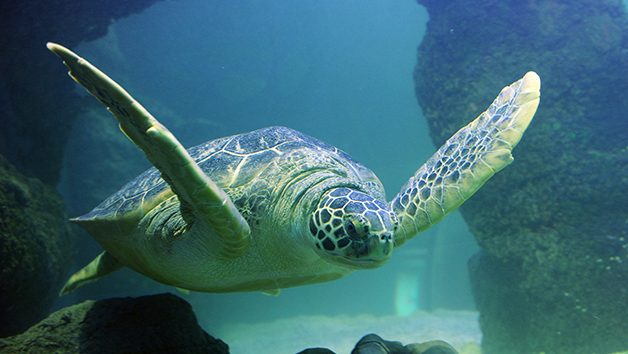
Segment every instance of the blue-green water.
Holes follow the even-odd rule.
[[[490,1],[456,0],[268,0],[158,0],[87,2],[30,0],[0,3],[0,200],[0,337],[19,333],[53,311],[90,300],[171,292],[190,302],[204,329],[229,343],[234,353],[294,353],[307,347],[324,346],[347,354],[360,337],[370,332],[407,343],[443,338],[456,346],[461,354],[478,353],[480,340],[485,354],[578,353],[617,353],[628,350],[628,225],[628,100],[628,14],[622,0],[512,0]],[[113,116],[90,95],[64,75],[67,70],[45,46],[48,40],[68,47],[118,81],[188,147],[220,137],[278,125],[287,126],[337,146],[374,171],[382,179],[390,201],[403,183],[437,150],[432,141],[442,142],[487,107],[500,89],[534,70],[542,79],[539,109],[514,153],[515,162],[495,176],[458,211],[394,251],[393,259],[380,269],[359,271],[339,281],[283,290],[277,298],[259,293],[185,294],[125,268],[59,299],[56,291],[67,278],[102,252],[102,247],[76,225],[73,233],[66,218],[83,215],[150,166],[142,152],[120,132]],[[49,336],[36,334],[41,339],[50,347]],[[64,326],[34,326],[54,330]],[[64,205],[51,188],[60,191]],[[508,140],[517,134],[498,135]]]
[[[416,49],[421,41],[428,18],[424,9],[411,0],[363,1],[209,1],[191,0],[158,3],[144,12],[112,23],[107,37],[72,48],[121,84],[177,136],[184,146],[189,147],[211,139],[274,125],[291,127],[341,148],[375,172],[385,185],[390,200],[401,186],[435,150],[414,94],[412,73],[416,60]],[[474,309],[467,278],[466,261],[478,248],[459,215],[455,213],[438,225],[405,244],[382,269],[358,272],[335,282],[283,290],[277,298],[257,293],[216,294],[193,294],[183,297],[192,303],[202,325],[209,331],[230,323],[252,323],[302,315],[374,314],[388,315],[432,308]],[[116,127],[115,119],[111,117],[90,125],[88,115],[78,121],[68,149],[63,180],[59,187],[73,216],[87,212],[98,203],[77,196],[78,191],[90,188],[81,176],[101,161],[85,156],[106,156],[111,141],[81,141],[85,129],[104,129],[100,124]],[[125,269],[92,285],[96,297],[135,295],[176,290],[144,279]],[[150,165],[129,141],[125,150],[119,152],[118,185],[111,178],[100,184],[110,194]],[[77,266],[82,266],[100,252],[100,247],[85,234]],[[57,308],[81,300],[76,294],[58,300]],[[93,97],[85,97],[86,105],[92,103]],[[71,161],[88,161],[78,165]],[[123,160],[135,161],[126,165]]]

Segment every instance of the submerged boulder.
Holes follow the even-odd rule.
[[[428,341],[430,342],[408,344],[404,346],[401,342],[395,341],[389,341],[385,340],[376,334],[372,333],[361,338],[351,352],[351,354],[459,354],[454,348],[446,342],[438,340]],[[326,348],[310,348],[297,353],[300,354],[334,354],[336,353]]]
[[[22,334],[0,340],[0,353],[74,353],[89,354],[112,353],[193,353],[224,354],[229,352],[228,346],[219,339],[215,339],[201,329],[191,307],[187,302],[172,294],[162,294],[135,298],[117,298],[95,301],[88,301],[56,311],[48,317]]]
[[[514,154],[515,162],[492,179],[459,209],[483,251],[470,262],[473,292],[478,307],[483,335],[483,353],[562,353],[585,352],[609,353],[628,349],[628,252],[628,143],[625,93],[628,89],[628,17],[621,0],[558,0],[481,2],[470,0],[419,0],[428,10],[430,17],[425,37],[419,49],[415,78],[416,94],[429,124],[431,136],[437,146],[464,124],[487,107],[500,88],[533,69],[542,79],[540,106],[534,119]]]
[[[47,186],[37,179],[24,177],[0,155],[0,320],[0,337],[20,333],[47,315],[73,262],[73,257],[76,252],[76,240],[65,212],[65,207],[62,199],[53,188]]]

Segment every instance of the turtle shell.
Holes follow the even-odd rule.
[[[274,164],[281,155],[296,149],[308,149],[318,152],[325,152],[341,164],[353,170],[351,175],[356,176],[360,185],[371,185],[377,199],[384,199],[383,188],[374,173],[342,151],[326,143],[294,130],[283,127],[270,127],[251,132],[213,140],[188,149],[189,153],[204,172],[238,204],[235,198],[241,199],[246,196],[234,195],[236,190],[241,191],[255,178],[264,171],[268,175],[281,173],[281,166]],[[153,167],[138,176],[87,214],[71,220],[89,230],[98,229],[110,229],[111,222],[115,223],[122,236],[135,227],[141,218],[158,204],[174,195],[170,187],[164,180],[158,170]],[[313,168],[317,161],[311,162]],[[269,168],[277,171],[265,171]],[[107,237],[116,237],[110,233]]]

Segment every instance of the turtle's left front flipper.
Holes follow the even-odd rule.
[[[456,209],[469,198],[491,177],[513,161],[512,150],[517,144],[534,116],[540,100],[540,78],[535,72],[528,72],[522,79],[503,89],[488,109],[472,122],[460,130],[445,143],[415,174],[402,188],[398,195],[391,202],[391,208],[399,217],[400,229],[395,236],[395,247],[399,246],[420,232],[428,228]]]
[[[195,216],[206,222],[217,238],[206,243],[213,248],[217,256],[227,259],[237,258],[246,252],[249,246],[249,226],[225,192],[214,183],[200,168],[170,131],[160,123],[142,106],[121,87],[115,82],[91,64],[63,46],[48,42],[47,47],[64,61],[65,65],[69,68],[71,77],[85,88],[110,110],[119,122],[121,130],[144,152],[151,163],[161,172],[162,176],[179,198],[182,206],[182,214],[191,208]]]

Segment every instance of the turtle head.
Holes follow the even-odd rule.
[[[353,268],[378,268],[387,262],[392,254],[394,247],[394,234],[398,224],[396,215],[389,209],[387,205],[365,193],[347,188],[337,188],[329,191],[324,195],[310,219],[309,224],[309,235],[316,251],[322,258],[330,262]]]

